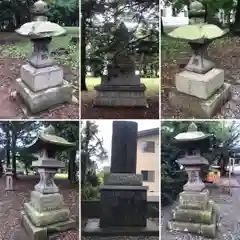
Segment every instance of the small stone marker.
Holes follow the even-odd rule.
[[[210,43],[214,41],[215,39],[223,37],[226,33],[226,31],[221,30],[218,26],[210,24],[204,23],[205,11],[202,3],[195,1],[189,5],[190,10],[189,15],[190,20],[193,19],[192,24],[174,29],[172,32],[168,33],[169,37],[188,42],[192,50],[192,56],[182,72],[176,74],[175,78],[176,88],[169,93],[169,100],[172,105],[179,108],[184,111],[191,114],[195,117],[202,118],[210,118],[216,114],[216,113],[230,97],[230,91],[231,87],[229,83],[224,83],[224,70],[215,68],[215,64],[211,61],[205,58],[204,55]]]
[[[23,65],[20,72],[21,78],[16,79],[16,89],[30,109],[31,113],[37,113],[59,104],[66,102],[71,102],[72,96],[72,88],[63,78],[63,69],[56,64],[49,52],[49,45],[53,37],[66,34],[66,30],[57,24],[47,21],[47,15],[48,9],[47,5],[44,1],[40,0],[33,5],[32,12],[34,16],[34,21],[26,23],[15,31],[19,34],[30,38],[34,46],[33,52],[29,59],[27,64]]]
[[[185,153],[184,156],[177,160],[178,164],[184,167],[188,175],[188,182],[184,186],[184,191],[180,193],[178,206],[172,210],[172,220],[168,222],[168,226],[169,230],[180,231],[203,235],[209,237],[215,237],[216,233],[219,214],[215,203],[209,198],[209,191],[205,189],[205,184],[203,183],[199,174],[202,166],[208,165],[208,160],[201,156],[201,152],[209,148],[210,146],[210,136],[203,133],[197,130],[197,127],[193,122],[189,127],[188,131],[183,133],[178,134],[175,138],[177,146]]]
[[[13,175],[12,168],[7,168],[6,171],[6,175],[5,173],[6,177],[6,186],[5,190],[8,191],[13,191]]]
[[[62,168],[66,165],[56,159],[56,152],[65,150],[71,147],[75,147],[75,144],[70,143],[64,139],[59,137],[54,134],[54,129],[51,125],[50,127],[41,132],[39,136],[29,145],[26,147],[33,153],[37,153],[38,157],[37,161],[33,162],[32,166],[37,167],[40,178],[40,182],[35,187],[34,191],[31,192],[31,198],[30,202],[24,204],[24,210],[22,213],[22,223],[28,235],[33,240],[47,240],[49,232],[55,232],[66,231],[74,228],[76,224],[74,220],[70,219],[70,212],[68,208],[64,206],[63,197],[59,192],[59,190],[54,181],[54,176],[59,168]]]

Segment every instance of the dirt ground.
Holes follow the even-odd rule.
[[[220,40],[216,42],[212,43],[208,49],[208,53],[209,59],[213,61],[216,65],[216,68],[220,68],[225,70],[225,82],[232,84],[232,94],[231,98],[219,111],[214,118],[240,118],[240,51],[240,47],[239,38],[235,37],[229,37]],[[177,49],[178,45],[176,41],[176,53],[174,53],[174,57],[169,58],[162,56],[162,61],[161,68],[162,78],[161,82],[162,86],[161,105],[161,110],[162,118],[190,118],[194,117],[187,113],[183,112],[179,109],[172,107],[169,103],[168,98],[168,94],[171,88],[175,87],[174,79],[176,74],[182,70],[180,65],[185,63],[186,64],[190,58],[191,53],[189,46],[182,49],[183,51]]]
[[[236,240],[240,239],[240,188],[235,187],[231,189],[231,193],[224,192],[218,188],[210,188],[211,197],[218,205],[220,209],[220,216],[217,235],[215,240]],[[211,239],[200,236],[188,233],[178,232],[170,232],[167,228],[167,221],[171,218],[170,213],[171,215],[172,206],[168,206],[163,208],[162,207],[161,218],[161,233],[162,239],[167,240],[207,240]]]
[[[86,92],[81,92],[81,118],[84,119],[159,119],[159,98],[158,96],[150,98],[147,99],[149,106],[148,108],[126,108],[128,107],[123,108],[99,107],[94,107],[92,106],[92,102],[95,96],[95,90],[91,90]]]
[[[39,181],[35,176],[24,176],[19,178],[19,180],[14,180],[14,191],[8,192],[5,191],[5,179],[0,177],[0,240],[27,240],[29,239],[20,224],[20,212],[23,208],[24,202],[28,202],[30,199],[30,192],[34,189],[34,185]],[[74,219],[78,219],[79,199],[78,187],[76,185],[72,185],[66,180],[61,180],[59,179],[54,181],[60,189],[60,191],[63,195],[65,204],[70,208],[71,216]],[[56,234],[49,239],[59,240],[79,240],[79,233],[78,228],[64,233]]]

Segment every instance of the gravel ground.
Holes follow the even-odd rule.
[[[218,189],[210,189],[211,194],[211,198],[217,203],[220,208],[220,217],[219,222],[218,233],[215,239],[218,240],[238,240],[237,235],[240,237],[240,188],[231,188],[231,194],[224,193]],[[170,218],[171,211],[172,207],[170,206],[162,208],[161,225],[161,235],[163,240],[210,240],[207,238],[187,233],[179,232],[171,232],[167,230],[167,223]]]
[[[26,240],[30,239],[26,236],[25,230],[21,227],[20,218],[20,211],[23,210],[23,204],[30,201],[30,192],[34,189],[34,185],[40,180],[32,176],[27,177],[25,176],[14,182],[14,191],[10,192],[5,192],[5,179],[0,177],[0,240]],[[55,180],[56,184],[60,187],[61,192],[63,195],[65,204],[70,208],[71,216],[74,219],[78,218],[79,199],[78,188],[74,185],[69,184],[67,180]],[[53,239],[56,240],[79,240],[79,233],[77,229],[67,232],[55,235]]]
[[[81,240],[159,240],[159,237],[151,237],[147,236],[149,237],[143,236],[124,236],[108,237],[83,237],[82,235]],[[159,219],[152,219],[152,221],[156,222],[156,224],[159,224]],[[84,223],[82,223],[82,228],[84,227]]]

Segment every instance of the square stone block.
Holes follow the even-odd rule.
[[[146,88],[145,85],[141,84],[142,85],[135,85],[137,86],[131,85],[99,85],[95,87],[96,92],[97,90],[97,95],[95,99],[93,100],[93,104],[94,106],[117,107],[148,107],[148,104],[144,93]]]
[[[21,223],[26,232],[29,237],[30,240],[49,240],[49,233],[61,232],[76,228],[76,222],[71,219],[67,220],[68,221],[61,222],[54,224],[49,225],[44,227],[38,227],[34,226],[30,220],[24,212],[21,212]]]
[[[69,209],[65,208],[55,210],[46,212],[40,212],[35,209],[31,204],[32,203],[25,203],[24,206],[24,211],[27,215],[33,224],[37,227],[43,227],[52,224],[60,222],[69,220],[69,217],[70,213]]]
[[[63,196],[59,193],[47,194],[43,194],[39,192],[35,191],[32,191],[31,194],[31,201],[30,203],[33,207],[35,209],[39,212],[45,212],[60,209],[62,209],[64,206]]]
[[[63,85],[36,92],[33,92],[20,78],[16,80],[16,89],[17,91],[23,99],[26,104],[29,108],[32,113],[38,113],[44,110],[46,110],[50,108],[59,104],[62,104],[66,102],[71,102],[72,96],[72,89],[70,85],[66,82],[65,81]]]
[[[190,209],[203,210],[207,209],[209,200],[209,191],[196,192],[184,191],[179,194],[179,207],[185,209]]]
[[[228,100],[231,94],[231,85],[227,83],[223,83],[225,84],[207,100],[202,99],[183,93],[180,92],[175,89],[172,89],[169,94],[169,101],[172,106],[177,107],[183,111],[184,111],[192,115],[196,118],[212,118],[217,112]]]
[[[35,92],[39,91],[58,86],[63,84],[63,69],[56,65],[49,67],[40,68],[38,69],[29,64],[24,64],[21,68],[20,72],[22,81],[34,92]]]
[[[175,78],[176,88],[178,91],[192,96],[195,96],[201,99],[205,99],[205,100],[212,96],[224,83],[224,70],[214,68],[204,74],[200,74],[188,71],[184,71],[176,74]]]
[[[109,227],[146,227],[147,209],[147,187],[141,186],[123,186],[103,185],[100,190],[101,194],[101,200],[100,223],[100,228]]]

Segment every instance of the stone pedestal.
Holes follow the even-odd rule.
[[[33,65],[32,60],[33,56],[29,62],[21,67],[21,78],[16,79],[16,89],[32,113],[37,113],[52,107],[56,105],[61,104],[67,102],[71,102],[72,98],[72,89],[70,85],[63,79],[63,70],[59,66],[55,65],[50,66],[46,63],[41,61],[34,61],[35,64],[38,64],[38,66]],[[33,58],[39,60],[40,56]],[[45,68],[43,64],[47,64]],[[47,58],[46,61],[51,58]]]
[[[208,237],[214,238],[216,234],[217,226],[217,220],[219,216],[218,209],[216,205],[213,201],[209,199],[209,191],[203,191],[201,192],[183,192],[180,194],[178,206],[172,211],[172,220],[168,222],[168,227],[170,230],[187,232],[192,233],[199,234]]]
[[[76,227],[76,224],[74,220],[70,219],[70,213],[69,209],[64,206],[63,197],[58,191],[58,188],[55,184],[53,179],[54,175],[57,171],[57,168],[43,167],[38,169],[40,176],[40,181],[35,187],[35,191],[31,191],[31,197],[30,202],[24,204],[24,210],[22,213],[22,224],[31,240],[47,240],[49,233],[57,232],[62,231],[66,231]],[[38,165],[38,163],[44,161],[38,160],[32,165]],[[57,161],[52,165],[57,165]],[[59,161],[59,166],[63,165]]]
[[[147,219],[147,187],[142,186],[142,176],[137,174],[125,174],[115,173],[110,175],[106,178],[105,185],[102,185],[100,189],[101,193],[101,205],[100,220],[89,219],[87,224],[83,232],[84,235],[89,236],[97,235],[98,236],[121,236],[132,235],[139,236],[137,235],[146,236],[159,236],[159,226]]]
[[[176,79],[176,89],[172,90],[169,94],[169,100],[172,105],[179,108],[184,111],[189,113],[195,117],[204,118],[209,118],[213,117],[222,106],[226,103],[230,96],[231,92],[231,85],[224,82],[224,70],[214,68],[209,71],[203,74],[192,72],[186,71],[176,74],[175,81]]]
[[[13,191],[13,175],[12,170],[7,170],[6,175],[6,186],[5,190],[8,191]]]
[[[148,107],[147,101],[145,96],[145,92],[146,88],[145,85],[140,83],[140,76],[132,76],[125,80],[120,77],[111,79],[108,81],[106,80],[107,76],[104,76],[101,84],[94,87],[96,89],[97,95],[93,102],[94,106],[117,107]]]

